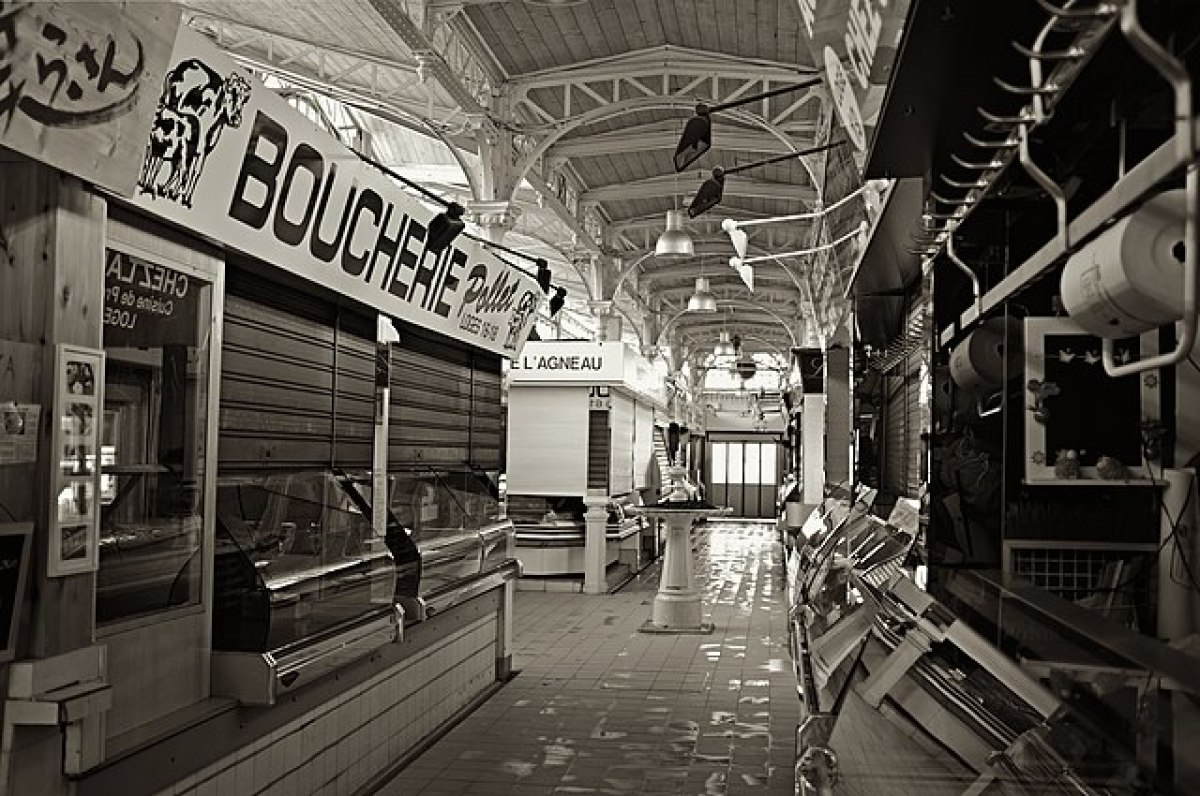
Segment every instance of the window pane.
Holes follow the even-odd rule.
[[[761,479],[760,483],[767,484],[777,484],[777,446],[773,443],[763,443],[761,457]]]
[[[728,447],[727,443],[719,442],[712,443],[712,479],[713,483],[727,483],[727,465]]]
[[[739,484],[743,483],[744,471],[744,464],[743,460],[744,450],[744,445],[739,442],[728,443],[729,453],[728,478],[727,482],[731,484]]]
[[[199,554],[203,532],[203,488],[208,461],[205,450],[211,291],[210,285],[184,273],[111,250],[107,254],[103,343],[106,354],[103,426],[100,431],[101,487],[100,559],[97,580],[96,621],[104,622],[200,602],[202,562]]]
[[[745,443],[745,466],[744,479],[746,484],[756,484],[760,483],[759,478],[760,465],[759,460],[761,446],[757,443]]]

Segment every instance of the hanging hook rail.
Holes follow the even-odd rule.
[[[967,161],[955,154],[951,154],[951,159],[962,168],[972,170],[984,171],[1001,168],[1005,165],[1004,161],[998,159],[994,159],[988,162],[975,162]]]
[[[1124,0],[1120,18],[1120,29],[1135,51],[1170,84],[1174,94],[1175,136],[1178,155],[1186,159],[1183,296],[1183,316],[1180,330],[1174,351],[1120,365],[1115,362],[1113,340],[1106,338],[1102,341],[1103,364],[1107,373],[1115,377],[1176,365],[1188,357],[1196,341],[1200,282],[1197,277],[1198,242],[1197,215],[1200,210],[1200,175],[1197,171],[1191,80],[1185,64],[1159,45],[1140,25],[1137,0]]]
[[[1022,166],[1034,181],[1051,196],[1056,205],[1057,228],[1057,234],[1064,252],[1069,253],[1071,249],[1067,211],[1067,200],[1064,192],[1060,186],[1034,162],[1030,153],[1028,128],[1022,124],[1020,132],[1019,160]]]
[[[946,242],[946,253],[951,262],[959,268],[971,281],[977,314],[982,314],[982,289],[980,280],[973,269],[957,255],[954,242],[954,230],[950,230]]]

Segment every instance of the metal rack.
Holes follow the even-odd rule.
[[[949,214],[935,214],[916,242],[924,247],[916,250],[929,260],[945,249],[957,268],[971,270],[953,254],[952,235],[1016,158],[1034,181],[1054,199],[1058,234],[981,297],[936,338],[941,347],[950,345],[986,315],[1025,288],[1097,234],[1116,217],[1132,209],[1158,185],[1182,169],[1187,169],[1188,217],[1185,269],[1185,326],[1175,351],[1123,366],[1112,361],[1112,342],[1106,343],[1105,367],[1112,376],[1175,364],[1185,356],[1195,339],[1197,306],[1196,225],[1194,220],[1200,187],[1196,172],[1198,121],[1193,115],[1190,83],[1185,66],[1152,40],[1139,23],[1137,0],[1104,3],[1085,8],[1071,1],[1061,8],[1038,0],[1050,17],[1032,47],[1013,46],[1030,60],[1031,85],[1017,87],[996,79],[996,83],[1009,92],[1031,98],[1015,116],[1001,116],[977,109],[992,129],[1007,129],[1004,139],[983,140],[964,131],[964,138],[974,147],[988,154],[985,161],[969,161],[954,155],[955,162],[965,169],[980,171],[975,182],[959,182],[940,176],[949,187],[967,191],[961,198],[948,199],[933,193],[934,201],[954,207]],[[1079,74],[1117,23],[1133,49],[1171,85],[1175,101],[1175,129],[1171,138],[1125,174],[1103,195],[1073,220],[1067,218],[1065,197],[1060,187],[1036,165],[1029,148],[1030,132],[1050,119],[1058,99]],[[1054,52],[1044,48],[1049,34],[1056,31],[1077,31],[1072,44]],[[1057,64],[1049,76],[1043,77],[1043,65],[1049,61]]]

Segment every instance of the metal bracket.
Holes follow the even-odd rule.
[[[971,267],[956,254],[954,242],[954,231],[950,231],[946,245],[946,253],[951,262],[957,266],[971,281],[975,302],[977,317],[982,316],[982,289],[980,281],[977,275]]]
[[[1022,166],[1034,181],[1051,196],[1056,205],[1057,223],[1058,229],[1057,234],[1064,252],[1069,253],[1071,249],[1067,211],[1067,200],[1064,192],[1060,186],[1033,161],[1030,151],[1028,129],[1027,125],[1021,125],[1019,129],[1019,159]]]
[[[1113,340],[1106,338],[1102,341],[1103,364],[1108,375],[1117,377],[1178,364],[1188,357],[1196,341],[1200,282],[1197,277],[1198,240],[1196,215],[1200,210],[1200,177],[1197,173],[1191,80],[1186,65],[1158,44],[1139,23],[1137,0],[1125,0],[1121,9],[1120,28],[1134,50],[1171,85],[1174,96],[1175,141],[1181,160],[1188,163],[1185,179],[1185,213],[1183,290],[1184,304],[1181,328],[1174,351],[1120,365],[1115,362]]]

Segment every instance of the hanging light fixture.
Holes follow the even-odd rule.
[[[666,228],[656,243],[655,252],[656,256],[689,256],[694,255],[694,248],[692,240],[688,234],[683,228],[683,220],[684,216],[682,210],[667,210]]]
[[[688,301],[687,308],[688,312],[711,313],[717,312],[717,304],[715,296],[711,291],[708,277],[697,277],[695,284],[695,291]]]
[[[719,341],[715,347],[713,353],[717,356],[736,356],[736,349],[731,341],[729,331],[722,330],[719,337]]]

